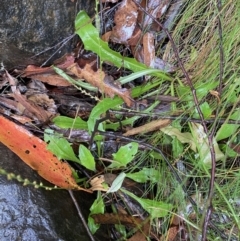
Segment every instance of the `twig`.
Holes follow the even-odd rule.
[[[132,110],[129,112],[122,110],[109,110],[109,113],[112,114],[120,114],[129,117],[135,116],[146,117],[150,118],[150,117],[154,118],[158,118],[174,120],[181,119],[179,120],[187,122],[201,123],[201,120],[196,118],[192,118],[187,116],[174,115],[170,116],[172,115],[167,116],[166,113],[162,112],[163,113],[143,113]],[[240,124],[240,121],[235,120],[231,120],[223,118],[219,118],[218,120],[217,118],[217,122],[221,124]],[[216,120],[216,118],[210,118],[205,120],[205,123],[209,123],[210,124],[215,122]]]
[[[207,238],[207,231],[208,223],[209,223],[213,208],[212,200],[214,192],[214,185],[215,179],[216,165],[215,161],[212,159],[211,175],[209,187],[208,198],[208,202],[207,200],[208,205],[204,219],[202,231],[202,241],[205,241]],[[220,15],[222,9],[222,5],[221,0],[217,0],[218,17],[217,15],[218,23],[219,43],[219,83],[218,90],[220,97],[221,95],[223,82],[224,64],[224,58],[223,43],[222,26],[221,22]],[[216,119],[212,126],[211,133],[210,131],[209,139],[213,140],[214,134],[215,134],[218,121],[217,118]],[[216,111],[216,117],[217,117],[219,113],[220,111],[220,102]]]
[[[79,218],[80,218],[83,225],[91,241],[96,241],[90,231],[84,217],[78,204],[77,201],[74,196],[72,190],[68,190],[68,191],[73,202],[77,210]]]

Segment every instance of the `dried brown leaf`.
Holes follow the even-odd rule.
[[[144,64],[149,67],[154,67],[155,57],[155,50],[154,41],[154,37],[152,33],[145,33],[143,37],[143,48]]]
[[[112,31],[110,31],[106,32],[106,33],[102,35],[101,39],[106,42],[109,42],[110,36],[111,38]]]
[[[136,227],[144,222],[141,218],[135,217],[129,215],[118,213],[106,213],[104,214],[95,214],[91,215],[95,222],[99,224],[118,224],[120,223],[124,225],[134,226]]]
[[[137,5],[132,1],[130,0],[123,0],[115,14],[114,18],[115,26],[112,31],[111,38],[112,41],[119,43],[127,43],[127,42],[131,37],[133,33],[137,23],[138,9]]]
[[[67,86],[71,86],[72,84],[67,81],[67,80],[60,76],[56,74],[52,73],[44,73],[40,74],[36,74],[31,76],[31,78],[38,80],[44,83],[46,83],[53,86],[59,86],[63,87]]]
[[[133,103],[133,99],[132,99],[128,90],[124,88],[120,88],[120,87],[114,84],[115,83],[110,81],[112,77],[107,75],[100,69],[96,70],[98,71],[93,71],[91,65],[87,64],[82,68],[80,68],[76,63],[71,66],[67,69],[70,71],[74,74],[79,78],[83,78],[84,79],[93,86],[97,87],[100,91],[101,92],[107,95],[112,98],[113,98],[115,94],[122,98],[127,105],[127,106],[131,106]]]
[[[106,192],[108,190],[103,184],[105,181],[105,179],[103,175],[100,175],[96,177],[91,180],[90,183],[92,187],[91,186],[90,190],[95,191],[102,191]]]
[[[123,136],[128,136],[135,135],[141,133],[141,134],[156,130],[160,129],[161,128],[165,127],[171,123],[172,122],[168,119],[161,119],[159,120],[153,121],[144,125],[132,129],[123,134]]]
[[[50,85],[57,86],[71,86],[71,84],[66,80],[62,77],[56,74],[52,67],[40,67],[32,65],[28,65],[26,69],[21,74],[22,77],[30,77],[30,78],[39,80]],[[75,59],[72,55],[67,55],[65,56],[59,60],[58,59],[58,64],[55,66],[61,69],[64,70],[68,67],[74,63]]]
[[[144,29],[145,28],[153,23],[153,21],[152,16],[154,18],[159,19],[166,11],[170,3],[170,1],[168,0],[149,0],[147,3],[146,10],[152,17],[151,17],[147,15],[145,15],[143,23],[141,23]]]
[[[33,102],[27,99],[25,96],[21,95],[19,91],[14,92],[12,95],[16,101],[17,101],[25,108],[27,112],[23,111],[23,114],[30,118],[35,119],[37,118],[39,121],[44,122],[48,121],[50,117],[52,114],[46,111],[42,108]]]

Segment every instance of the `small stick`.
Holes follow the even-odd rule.
[[[73,193],[72,190],[68,190],[70,196],[77,210],[78,215],[81,220],[82,223],[87,232],[88,235],[91,241],[96,241],[90,231],[84,217],[83,216],[83,215],[79,206],[76,199],[75,198]]]

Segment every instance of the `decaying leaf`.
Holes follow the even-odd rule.
[[[114,81],[112,81],[112,77],[107,75],[100,69],[99,68],[96,72],[92,69],[91,65],[87,64],[82,68],[81,68],[75,63],[68,68],[68,70],[75,74],[78,78],[82,78],[84,79],[93,86],[97,87],[101,92],[113,98],[115,94],[122,98],[127,105],[127,106],[131,106],[133,103],[133,99],[132,99],[128,90],[124,88],[120,88],[119,86],[114,84]]]
[[[102,184],[105,182],[105,179],[103,175],[100,175],[96,177],[91,180],[90,183],[92,187],[90,189],[93,191],[102,191],[106,192],[108,189],[107,187]]]
[[[43,73],[41,74],[37,74],[33,76],[30,77],[40,81],[44,83],[46,83],[53,86],[59,86],[64,87],[73,85],[70,83],[62,77],[56,74],[52,73]]]
[[[23,77],[28,77],[34,79],[36,79],[42,82],[47,83],[50,85],[57,86],[71,86],[71,83],[70,83],[62,77],[56,74],[52,67],[40,67],[32,65],[28,65],[27,67],[21,75]],[[66,55],[58,61],[60,63],[56,64],[56,68],[57,67],[64,70],[65,69],[74,63],[75,59],[72,55]]]
[[[144,125],[132,129],[123,134],[123,136],[128,136],[135,135],[141,133],[145,133],[159,129],[165,127],[170,124],[171,121],[168,119],[161,119],[159,120],[153,121]]]
[[[137,6],[133,1],[129,0],[123,0],[121,4],[115,14],[114,20],[115,24],[115,26],[112,31],[111,38],[112,41],[119,43],[127,43],[127,42],[131,37],[135,28],[137,21],[138,12],[137,11]]]
[[[116,213],[106,213],[104,214],[95,214],[91,215],[96,223],[101,224],[119,224],[119,223],[130,226],[135,226],[142,225],[144,221],[140,218],[131,216],[126,214]]]
[[[166,11],[168,7],[169,6],[171,1],[167,0],[149,0],[148,2],[147,0],[146,10],[152,17],[145,15],[144,17],[143,24],[142,22],[143,28],[144,28],[153,24],[153,18],[155,19],[159,19]]]
[[[200,157],[201,160],[204,164],[211,165],[211,161],[210,144],[207,137],[207,134],[205,133],[202,125],[197,123],[191,123],[192,131],[193,138],[196,144]],[[224,155],[220,149],[217,142],[215,137],[213,137],[212,144],[215,152],[216,158],[217,161],[225,157],[224,156]]]
[[[17,102],[18,102],[24,107],[23,114],[33,119],[36,119],[42,122],[46,122],[50,117],[52,114],[45,110],[35,103],[33,101],[29,100],[18,91],[17,91],[12,94],[12,95]],[[28,112],[25,112],[26,111]]]
[[[68,164],[57,159],[47,148],[47,144],[40,139],[31,134],[29,131],[0,115],[0,141],[17,155],[28,165],[33,169],[37,171],[39,175],[48,181],[59,187],[66,189],[70,189],[83,190],[88,192],[92,191],[79,187],[73,177],[71,168]]]
[[[145,33],[143,37],[143,49],[144,55],[143,53],[144,59],[144,64],[149,67],[154,67],[155,55],[155,54],[154,37],[152,33]]]

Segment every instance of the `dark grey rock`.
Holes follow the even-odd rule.
[[[82,225],[72,201],[67,191],[63,190],[56,190],[48,191],[44,189],[37,189],[32,186],[24,186],[20,183],[13,180],[11,181],[7,180],[6,176],[0,175],[0,240],[5,241],[85,241],[89,240],[85,230]],[[30,180],[39,182],[43,180],[31,169],[13,153],[1,144],[0,145],[0,167],[4,168],[7,172],[11,172],[17,174],[21,174],[21,176]],[[89,208],[93,201],[93,195],[81,192],[74,192],[77,198],[83,213],[87,216],[89,212]]]
[[[93,15],[94,11],[95,2],[90,0],[18,0],[1,0],[0,9],[0,61],[8,68],[19,67],[23,67],[28,64],[35,63],[42,64],[48,59],[50,60],[45,64],[50,64],[54,60],[60,57],[73,49],[76,39],[67,40],[74,32],[74,23],[75,17],[79,10],[86,10],[91,15]],[[60,50],[61,44],[59,43],[64,43]],[[48,48],[50,51],[45,52]]]

